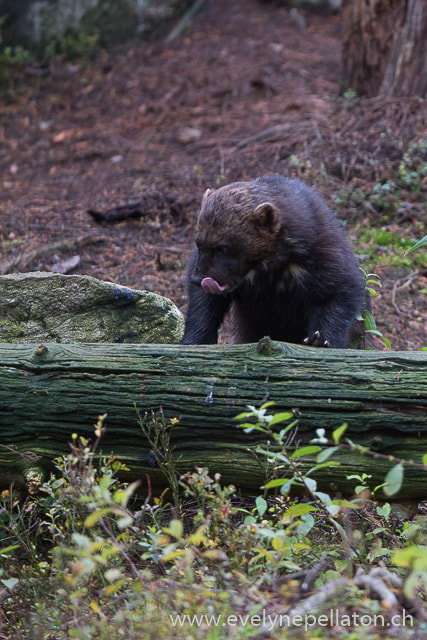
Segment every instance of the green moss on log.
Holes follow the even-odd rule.
[[[66,452],[73,431],[90,438],[98,414],[107,414],[107,432],[103,440],[103,452],[113,452],[129,465],[132,478],[150,475],[154,484],[164,484],[161,471],[153,465],[153,454],[140,426],[137,411],[141,414],[163,410],[164,416],[180,418],[172,436],[174,454],[180,473],[198,465],[208,467],[245,490],[256,490],[265,480],[265,458],[255,452],[260,440],[257,434],[245,435],[232,418],[250,404],[258,405],[272,399],[279,410],[294,410],[299,419],[296,441],[305,443],[315,436],[316,429],[323,426],[329,433],[344,422],[350,424],[346,436],[380,453],[420,461],[427,448],[427,354],[420,352],[370,352],[331,350],[272,343],[272,355],[262,355],[256,345],[229,345],[186,347],[167,345],[58,345],[0,345],[0,472],[4,480],[21,477],[28,461],[19,457],[24,452],[39,456],[38,464],[48,469],[52,458]],[[341,466],[319,473],[319,485],[347,492],[353,485],[345,477],[351,473],[369,473],[373,487],[382,482],[391,462],[359,456],[354,451],[340,454]],[[402,497],[425,497],[426,476],[420,469],[407,469]]]

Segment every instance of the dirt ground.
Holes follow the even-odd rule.
[[[203,190],[271,172],[300,177],[319,190],[333,206],[332,197],[340,188],[370,190],[378,179],[381,164],[402,149],[425,132],[425,113],[417,100],[364,101],[339,99],[341,31],[340,16],[292,12],[282,5],[254,0],[210,0],[196,17],[190,29],[169,44],[165,41],[172,24],[148,42],[133,42],[112,51],[99,51],[93,59],[59,60],[47,66],[30,65],[23,70],[24,78],[9,78],[9,86],[0,101],[0,272],[57,269],[60,262],[78,254],[80,262],[70,271],[157,292],[173,299],[185,312],[184,274]],[[383,288],[373,303],[377,324],[396,349],[419,349],[425,342],[427,328],[425,294],[426,272],[385,268],[381,273]],[[416,194],[386,228],[416,240],[426,234],[421,203],[426,194]],[[362,229],[385,223],[365,208],[353,209],[336,207],[356,251],[363,261],[364,248],[357,243]],[[103,211],[137,201],[144,214],[113,223],[99,222],[87,210]]]

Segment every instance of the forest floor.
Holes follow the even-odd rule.
[[[75,60],[58,59],[46,65],[30,64],[7,74],[0,98],[0,272],[72,269],[61,262],[77,255],[72,273],[86,274],[168,296],[185,312],[185,268],[195,228],[199,204],[205,189],[273,172],[301,178],[321,192],[346,225],[346,231],[365,271],[379,273],[383,286],[374,300],[374,313],[379,330],[391,341],[392,349],[418,349],[425,345],[427,266],[420,251],[404,258],[405,249],[426,234],[425,185],[425,103],[419,100],[360,100],[350,92],[340,97],[341,56],[341,25],[339,16],[297,12],[276,4],[250,0],[208,0],[187,31],[168,44],[166,30],[147,42],[135,42]],[[102,212],[137,201],[143,214],[112,223],[98,221],[88,210]]]

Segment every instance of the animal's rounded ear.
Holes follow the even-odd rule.
[[[203,207],[209,197],[214,191],[214,189],[208,188],[207,188],[203,196],[201,206]]]
[[[278,215],[275,207],[269,202],[263,202],[256,207],[254,211],[254,221],[257,226],[268,231],[274,233],[277,229],[278,219]]]

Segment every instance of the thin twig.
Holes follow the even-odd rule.
[[[399,315],[404,315],[410,318],[410,314],[401,311],[396,302],[396,293],[401,290],[411,285],[414,280],[419,276],[419,272],[415,271],[408,276],[399,279],[394,283],[392,291],[392,303],[394,308]]]
[[[365,574],[361,571],[356,574],[354,580],[354,584],[359,587],[363,588],[368,587],[371,592],[380,598],[386,608],[391,609],[397,608],[399,605],[398,599],[388,586],[384,582],[382,575],[376,575],[371,572],[369,574]],[[384,577],[388,577],[385,574]]]
[[[325,583],[316,593],[302,601],[292,610],[287,613],[291,619],[295,619],[300,616],[304,617],[306,614],[311,614],[319,609],[322,604],[329,601],[332,597],[338,593],[342,595],[343,590],[351,584],[350,579],[343,577],[335,580],[331,580]]]
[[[172,30],[166,39],[166,43],[168,44],[177,38],[189,25],[196,14],[202,7],[204,0],[196,0],[179,21],[178,23]]]
[[[4,275],[19,270],[24,270],[33,262],[42,258],[53,255],[58,252],[72,250],[91,244],[99,243],[106,241],[105,237],[93,234],[87,234],[78,237],[66,238],[62,240],[33,249],[26,252],[22,252],[17,255],[5,260],[0,261],[0,275]]]
[[[229,153],[233,152],[255,143],[263,141],[275,142],[281,139],[293,129],[295,125],[290,123],[285,123],[287,124],[276,125],[246,138],[238,142],[233,148],[229,149]]]

